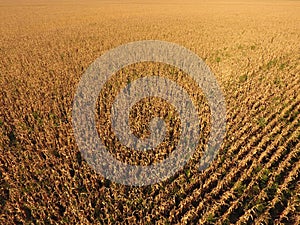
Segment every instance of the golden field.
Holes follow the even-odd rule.
[[[224,1],[144,1],[88,1],[0,0],[0,185],[0,224],[299,224],[300,201],[299,196],[300,148],[300,2],[278,0]],[[107,51],[122,44],[140,40],[159,40],[177,43],[191,50],[201,57],[213,72],[223,91],[227,106],[227,132],[222,146],[217,157],[207,169],[201,172],[196,166],[209,131],[209,110],[201,92],[186,75],[179,70],[171,71],[168,66],[157,63],[143,63],[130,66],[118,72],[99,95],[99,107],[109,108],[114,98],[127,81],[152,74],[167,77],[176,81],[185,88],[192,97],[201,116],[202,138],[197,152],[191,161],[173,177],[154,185],[143,187],[133,187],[113,183],[93,171],[82,157],[76,144],[72,127],[72,105],[77,86],[82,75],[91,63]],[[176,110],[159,99],[152,99],[152,104],[146,100],[134,108],[131,118],[135,133],[140,136],[147,135],[148,130],[143,122],[156,115],[168,118],[169,138],[161,147],[146,155],[122,148],[114,139],[108,120],[110,114],[109,110],[98,118],[98,131],[103,141],[112,148],[108,149],[119,160],[129,163],[149,164],[166,157],[176,143],[178,122]]]

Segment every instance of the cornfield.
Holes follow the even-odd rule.
[[[300,53],[300,2],[284,0],[218,1],[112,1],[94,0],[80,1],[70,0],[56,1],[36,0],[14,1],[1,0],[0,5],[0,152],[0,224],[300,224],[300,218],[300,160]],[[180,119],[174,107],[160,98],[144,99],[134,106],[129,116],[131,130],[138,137],[146,137],[149,133],[149,120],[154,117],[164,118],[167,129],[166,137],[159,147],[147,152],[135,151],[121,145],[114,134],[110,120],[112,103],[120,91],[131,81],[150,75],[165,77],[181,85],[191,97],[200,117],[201,138],[195,153],[189,162],[173,176],[156,184],[139,187],[124,185],[112,182],[94,171],[82,156],[75,140],[72,125],[72,111],[74,95],[82,75],[93,61],[111,49],[123,44],[142,40],[160,40],[179,44],[196,53],[212,70],[223,92],[227,104],[226,135],[216,158],[207,169],[200,171],[197,166],[210,132],[210,109],[202,92],[188,74],[175,67],[156,62],[137,63],[124,68],[113,75],[99,94],[97,109],[102,109],[96,116],[98,134],[116,160],[135,165],[148,165],[159,162],[170,154],[178,142],[180,131]]]

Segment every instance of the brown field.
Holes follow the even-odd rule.
[[[243,0],[197,1],[145,1],[47,0],[0,0],[0,200],[0,224],[213,224],[300,224],[300,218],[300,72],[300,1]],[[196,154],[186,166],[174,176],[162,182],[144,187],[133,187],[116,184],[95,173],[82,157],[76,144],[72,127],[72,104],[79,80],[89,65],[97,58],[110,49],[126,43],[139,40],[160,40],[177,43],[191,50],[201,57],[214,73],[223,91],[227,106],[227,130],[225,139],[217,157],[207,169],[201,172],[196,167],[209,131],[209,110],[201,92],[186,75],[179,70],[168,73],[168,66],[157,63],[142,63],[130,66],[118,72],[99,95],[99,107],[109,108],[114,98],[127,81],[152,73],[178,81],[192,95],[201,116],[203,134]],[[166,117],[172,112],[173,117],[167,121],[169,132],[173,132],[175,139],[162,143],[161,150],[157,149],[147,155],[136,153],[129,149],[123,149],[116,141],[107,121],[109,110],[97,120],[99,134],[106,144],[112,146],[109,150],[120,161],[147,165],[165,157],[176,143],[178,124],[176,110],[159,99],[153,99],[151,104],[146,100],[134,108],[131,118],[133,128],[137,135],[147,135],[148,130],[143,122],[156,115]]]

